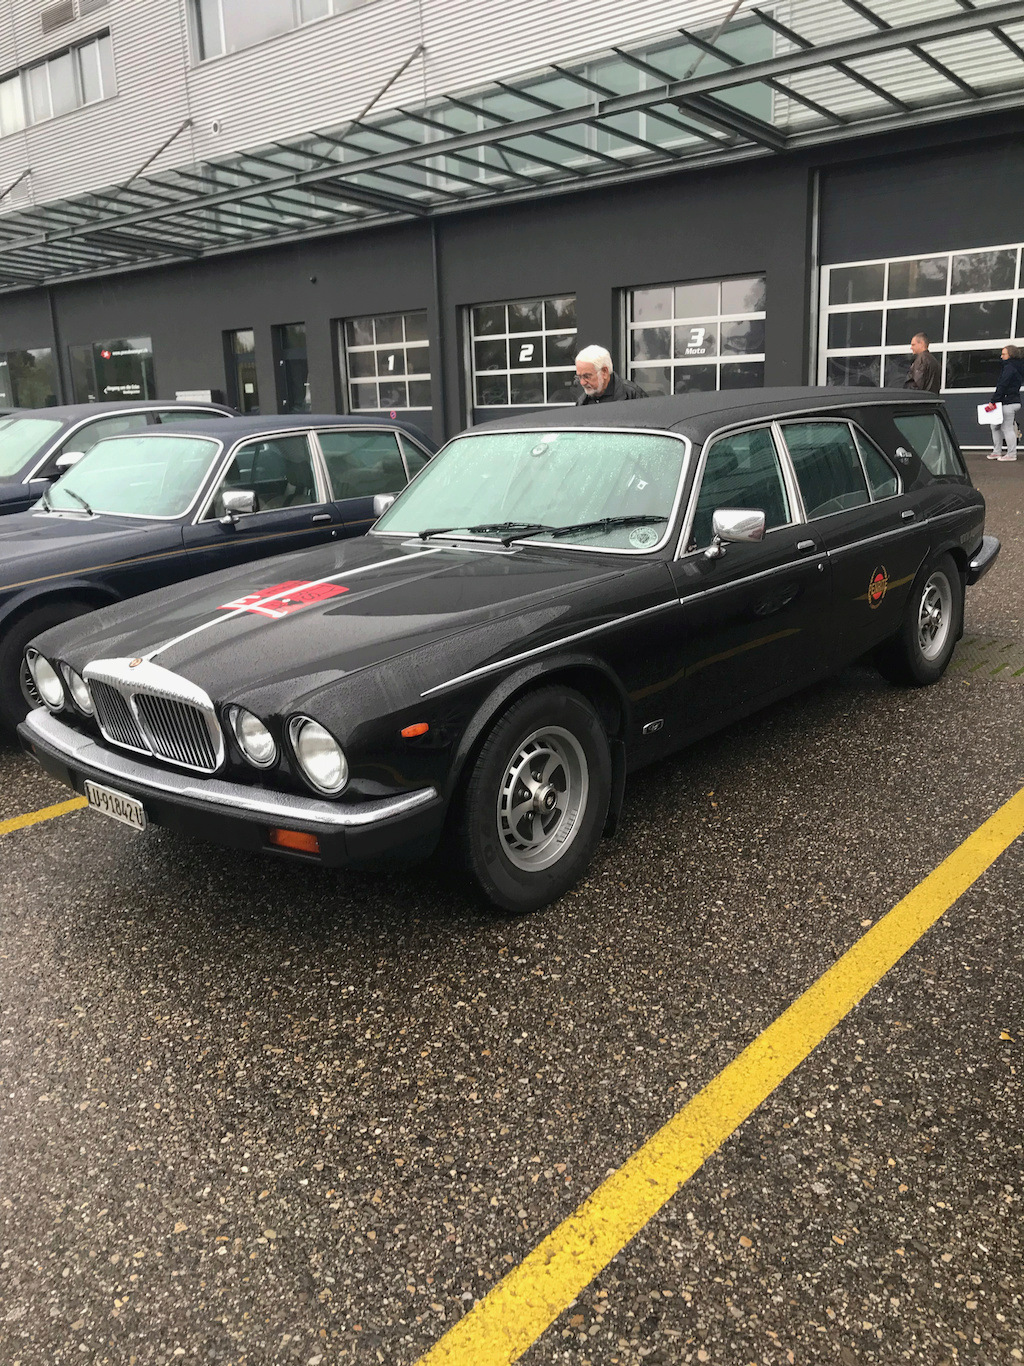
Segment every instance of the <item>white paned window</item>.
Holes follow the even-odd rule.
[[[102,34],[86,43],[80,44],[32,65],[0,81],[0,137],[18,131],[29,123],[38,123],[117,94],[110,35]]]
[[[566,296],[473,306],[468,310],[471,357],[472,407],[476,409],[563,405],[575,402],[576,296]]]
[[[349,410],[353,412],[427,409],[431,408],[431,388],[426,310],[413,312],[360,317],[346,320],[342,329]]]
[[[684,392],[762,387],[764,383],[766,283],[763,275],[730,279],[678,283],[626,291],[629,376],[651,397]]]
[[[1001,371],[1001,347],[1016,340],[1024,326],[1021,243],[984,248],[839,264],[823,268],[819,341],[819,382],[834,385],[902,387],[911,365],[911,337],[923,331],[941,368],[943,391],[985,394],[992,390]]]
[[[190,0],[195,57],[200,61],[244,49],[309,23],[350,9],[362,0]]]

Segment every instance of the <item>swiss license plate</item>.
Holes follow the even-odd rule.
[[[148,823],[146,814],[142,803],[126,795],[86,780],[85,787],[85,794],[90,807],[139,831],[145,830]]]

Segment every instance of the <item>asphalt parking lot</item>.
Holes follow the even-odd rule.
[[[618,838],[603,845],[586,881],[553,908],[518,922],[493,918],[432,872],[344,876],[252,859],[152,830],[143,837],[81,809],[0,834],[0,1360],[7,1366],[190,1362],[414,1365],[438,1342],[432,1362],[511,1360],[485,1335],[445,1357],[445,1333],[882,917],[1024,786],[1019,717],[1024,694],[1024,467],[970,460],[1004,550],[995,571],[968,596],[967,636],[944,680],[931,690],[900,691],[858,667],[634,778]],[[527,1366],[708,1362],[732,1365],[1024,1362],[1024,848],[1019,840],[998,857],[654,1216],[524,1350]],[[9,745],[0,750],[0,825],[69,796]]]

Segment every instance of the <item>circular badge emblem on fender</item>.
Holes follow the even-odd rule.
[[[883,600],[887,591],[889,580],[887,571],[884,566],[877,566],[872,573],[868,588],[867,597],[869,607],[873,609],[877,608]]]
[[[143,661],[141,658],[134,658],[129,661],[129,668],[135,668],[141,665]]]
[[[639,549],[647,549],[656,544],[659,539],[659,533],[651,527],[639,527],[633,529],[629,534],[629,541],[632,546]]]

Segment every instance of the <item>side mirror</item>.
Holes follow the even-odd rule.
[[[84,451],[69,451],[62,452],[55,462],[55,469],[62,473],[73,466],[82,459],[85,453]]]
[[[222,526],[234,526],[240,516],[255,513],[258,509],[258,501],[257,494],[251,490],[229,490],[222,493],[222,502],[225,514],[218,520]]]
[[[386,512],[395,501],[397,495],[389,493],[384,494],[376,494],[373,498],[373,513],[375,518],[378,518]]]
[[[729,509],[717,509],[713,516],[713,541],[704,553],[707,559],[715,559],[725,555],[725,542],[758,542],[764,539],[766,528],[766,515],[762,510]]]

